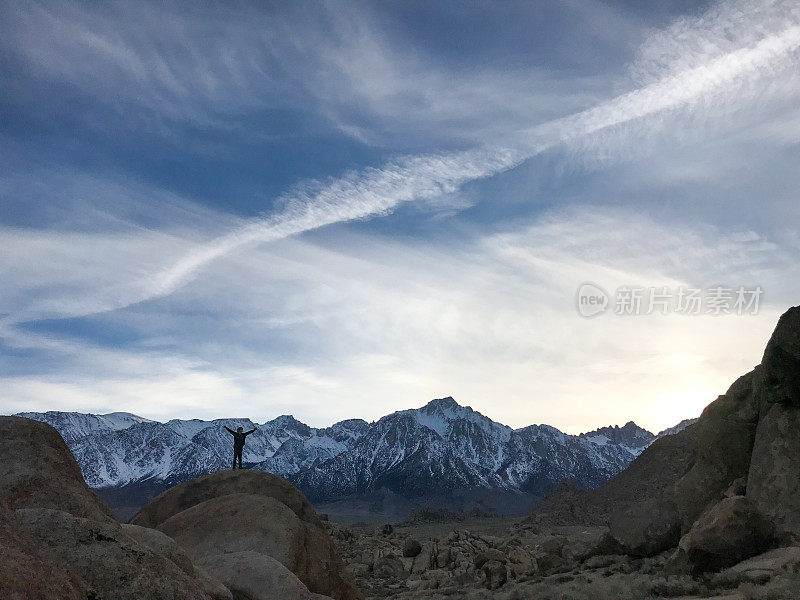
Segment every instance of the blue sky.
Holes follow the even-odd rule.
[[[260,421],[288,412],[315,426],[355,416],[370,419],[447,395],[513,427],[546,422],[571,433],[631,420],[656,431],[697,414],[737,377],[757,364],[778,315],[796,302],[799,273],[800,9],[791,2],[654,3],[577,1],[558,3],[243,3],[239,4],[2,2],[0,25],[0,412],[31,410],[129,411],[154,419],[247,416]],[[579,317],[575,292],[587,280],[607,289],[760,286],[764,290],[757,315],[660,315]]]

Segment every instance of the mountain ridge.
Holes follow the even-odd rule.
[[[223,427],[259,428],[248,439],[243,458],[251,467],[290,478],[313,502],[324,503],[351,497],[363,497],[385,490],[411,500],[429,498],[467,497],[476,490],[541,497],[562,479],[569,479],[586,488],[594,488],[626,468],[658,436],[630,422],[572,436],[545,424],[512,429],[449,397],[434,399],[419,408],[397,411],[370,423],[360,419],[347,419],[323,428],[313,428],[286,414],[261,424],[245,419],[173,419],[164,423],[125,413],[102,415],[53,411],[18,414],[51,424],[61,433],[76,458],[89,485],[102,490],[140,483],[169,485],[229,467],[231,440]]]

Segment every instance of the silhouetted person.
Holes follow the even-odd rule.
[[[256,431],[256,427],[244,433],[242,427],[237,427],[236,432],[225,426],[224,426],[227,431],[234,436],[234,452],[232,469],[236,469],[237,458],[240,470],[242,467],[242,453],[245,442],[246,436]]]

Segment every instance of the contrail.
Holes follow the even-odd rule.
[[[552,147],[570,142],[598,131],[691,103],[724,91],[740,80],[785,68],[777,64],[800,46],[800,26],[792,26],[779,33],[766,37],[752,47],[731,52],[702,65],[665,78],[655,83],[615,98],[594,108],[531,129],[516,148],[479,149],[447,154],[411,157],[391,163],[380,169],[372,168],[338,180],[316,194],[295,196],[283,213],[254,222],[212,241],[156,275],[150,286],[150,298],[170,294],[195,277],[198,271],[211,261],[247,247],[281,239],[328,225],[387,214],[402,203],[429,198],[455,191],[466,183],[491,176],[508,170]]]
[[[553,147],[574,143],[599,131],[671,110],[735,97],[745,85],[780,72],[796,62],[800,39],[800,18],[796,9],[765,3],[754,7],[740,3],[703,16],[696,25],[669,39],[668,43],[678,48],[682,37],[703,50],[671,61],[681,69],[671,70],[653,82],[584,111],[519,132],[504,148],[480,148],[459,152],[415,156],[398,159],[378,168],[371,168],[339,178],[318,190],[299,192],[285,198],[285,208],[278,214],[250,222],[191,251],[166,268],[143,280],[132,282],[122,288],[109,289],[94,299],[92,308],[75,309],[70,316],[82,316],[118,309],[150,299],[169,295],[194,279],[202,269],[214,260],[253,246],[282,239],[328,225],[387,214],[403,203],[431,198],[456,191],[467,183],[504,172]],[[731,50],[719,41],[723,39],[729,45],[732,39],[741,46]],[[737,38],[731,34],[731,23],[742,29]],[[755,28],[759,37],[751,35]],[[723,33],[714,31],[718,25]]]

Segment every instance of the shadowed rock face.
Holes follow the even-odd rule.
[[[691,430],[695,440],[688,469],[662,496],[663,501],[673,503],[677,510],[677,521],[682,532],[690,536],[694,549],[703,547],[703,536],[712,536],[713,528],[707,527],[698,530],[695,525],[709,514],[725,515],[731,529],[735,529],[735,521],[747,513],[749,520],[757,520],[756,515],[765,515],[783,536],[800,535],[800,371],[800,307],[794,307],[782,316],[766,348],[762,363],[751,372],[739,378],[726,393],[708,406]],[[619,524],[628,522],[623,534],[636,539],[648,537],[648,531],[662,531],[666,526],[661,512],[653,511],[652,518],[634,518],[634,511],[619,510],[614,520]],[[744,481],[748,511],[725,511],[731,499],[723,500],[727,490],[737,481],[740,489]],[[718,567],[719,559],[708,559],[708,566],[699,559],[691,561],[691,568]],[[747,554],[744,558],[759,551],[757,544],[744,544]]]
[[[0,503],[12,509],[23,508],[45,508],[63,510],[80,517],[105,521],[113,521],[112,514],[97,494],[88,487],[83,478],[77,463],[61,436],[54,428],[44,423],[21,417],[0,417]]]
[[[627,510],[616,514],[612,517],[610,525],[611,534],[625,552],[631,555],[644,557],[654,555],[675,546],[680,539],[680,521],[676,505],[672,500],[665,498],[655,498],[648,501],[634,505]]]
[[[760,553],[767,549],[772,541],[772,526],[745,496],[734,496],[723,500],[701,515],[693,525],[689,532],[681,538],[679,545],[679,553],[684,555],[691,571],[695,574],[717,570],[734,565],[743,559]]]
[[[757,382],[757,398],[760,402],[762,410],[769,409],[771,405],[780,404],[795,408],[800,408],[800,306],[790,309],[782,315],[775,330],[766,347],[761,364],[762,370]]]
[[[12,600],[26,600],[30,598],[36,598],[40,600],[85,600],[87,596],[87,587],[77,574],[58,561],[42,552],[41,544],[25,528],[21,527],[16,514],[4,507],[0,506],[0,598]]]
[[[783,315],[765,351],[756,387],[756,399],[759,403],[760,415],[749,469],[746,495],[760,511],[773,521],[779,533],[785,536],[800,535],[800,307],[794,307]]]
[[[218,583],[195,572],[190,562],[180,565],[142,540],[151,536],[129,535],[112,517],[100,498],[88,487],[82,478],[76,462],[60,435],[49,425],[23,418],[1,417],[0,425],[0,530],[2,534],[0,568],[0,598],[20,599],[43,598],[113,598],[117,600],[171,600],[178,598],[189,600],[231,600],[231,595]],[[165,549],[169,545],[161,540]]]
[[[690,468],[674,485],[671,496],[677,508],[682,532],[687,532],[702,512],[721,498],[723,493],[735,479],[747,476],[758,418],[758,409],[753,387],[758,368],[736,380],[727,392],[707,407],[694,427],[695,444]]]
[[[236,598],[246,598],[250,600],[281,600],[293,598],[304,599],[323,599],[327,597],[312,593],[306,587],[292,572],[272,557],[254,551],[245,551],[207,556],[198,563],[212,575],[220,579],[236,594]]]
[[[692,455],[696,446],[695,427],[691,425],[678,433],[661,437],[656,440],[624,471],[594,490],[583,489],[568,481],[560,482],[550,495],[540,503],[533,515],[527,519],[528,523],[538,522],[554,525],[582,524],[587,525],[604,525],[608,523],[612,515],[628,507],[661,495],[686,473],[692,464]]]
[[[264,472],[243,470],[219,472],[182,484],[164,492],[139,512],[133,520],[134,524],[154,526],[174,539],[194,561],[213,566],[213,572],[224,581],[242,590],[258,587],[254,577],[258,570],[254,565],[267,564],[251,554],[269,557],[269,563],[276,561],[293,574],[291,578],[275,576],[277,580],[290,587],[292,578],[298,579],[311,592],[342,600],[358,599],[358,593],[337,552],[314,509],[299,490],[286,480]],[[248,558],[248,566],[240,568],[229,559],[221,560],[218,555],[236,553]]]
[[[141,544],[126,534],[118,523],[83,519],[62,511],[47,509],[29,508],[16,510],[20,523],[39,540],[46,540],[48,551],[59,563],[68,565],[101,597],[108,597],[117,600],[138,600],[145,598],[156,600],[171,600],[177,597],[187,600],[206,600],[210,598],[195,579],[184,572],[170,560]]]
[[[800,409],[782,404],[772,405],[759,423],[748,478],[746,496],[766,515],[775,523],[777,530],[785,536],[800,535]]]
[[[800,307],[794,307],[782,316],[766,348],[762,362],[752,371],[736,380],[727,392],[708,406],[692,429],[696,440],[689,468],[662,497],[676,504],[681,531],[685,534],[680,545],[691,545],[694,554],[687,552],[691,569],[719,568],[724,561],[706,548],[720,542],[720,538],[706,521],[712,518],[725,519],[727,531],[736,530],[737,524],[744,531],[764,516],[785,537],[797,536],[800,532],[800,390]],[[746,554],[741,557],[739,548],[729,548],[729,555],[745,558],[763,549],[763,544],[741,543]],[[737,481],[740,490],[743,483],[747,499],[723,499],[728,489]],[[644,536],[656,523],[631,519],[630,524]],[[626,519],[622,510],[616,518],[619,523]],[[757,538],[763,542],[764,534]]]

